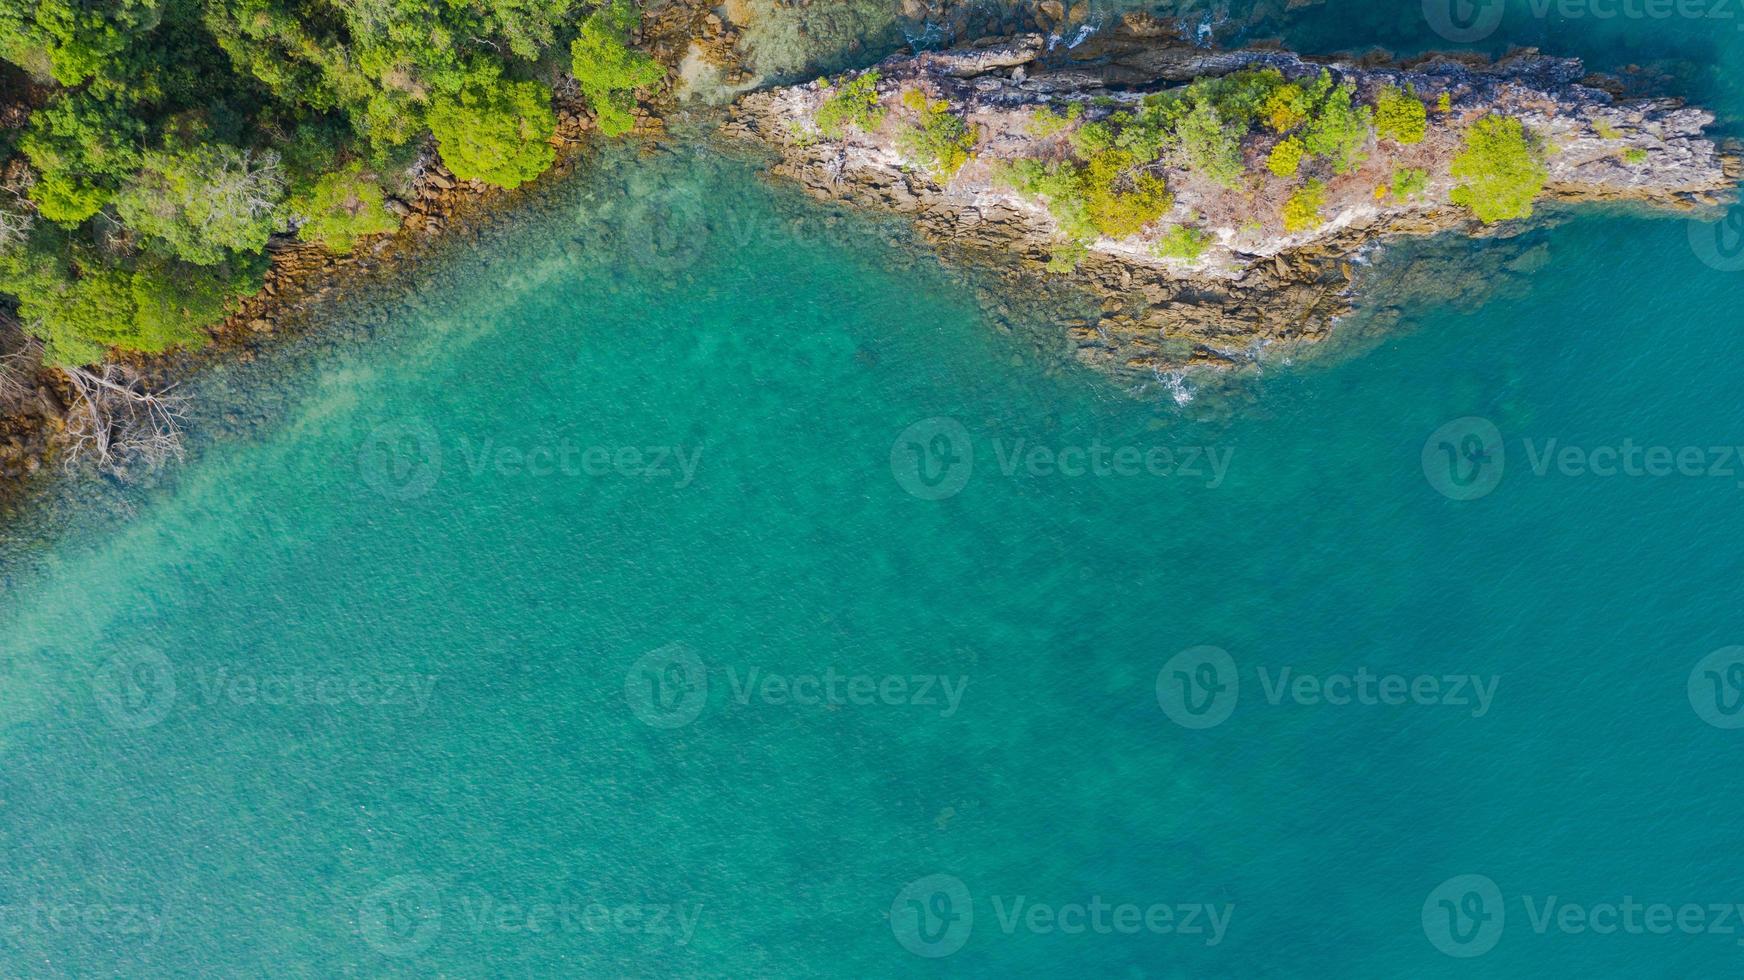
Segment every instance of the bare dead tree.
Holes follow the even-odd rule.
[[[172,393],[173,387],[151,392],[137,372],[118,364],[104,364],[92,369],[74,367],[63,369],[78,397],[67,422],[68,446],[65,459],[69,468],[87,460],[107,472],[117,472],[136,462],[154,468],[184,456],[183,435],[185,398]]]
[[[8,353],[0,355],[0,405],[12,405],[20,403],[34,391],[36,374],[41,363],[42,350],[40,342],[26,335],[20,345]],[[14,328],[6,322],[11,318],[0,315],[0,326],[6,327],[9,333]]]
[[[278,153],[269,150],[256,155],[252,148],[239,151],[212,153],[203,159],[196,172],[204,188],[204,194],[212,203],[202,223],[207,226],[220,222],[231,222],[241,218],[252,219],[272,212],[282,199],[285,182]]]
[[[33,216],[28,212],[21,209],[16,211],[0,205],[0,251],[4,251],[16,245],[22,244],[28,236],[34,222]]]

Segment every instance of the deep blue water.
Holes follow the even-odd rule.
[[[431,268],[386,312],[336,312],[325,351],[223,368],[195,385],[205,418],[261,417],[229,436],[213,421],[194,460],[150,490],[108,494],[92,519],[28,558],[0,604],[0,971],[7,975],[1390,976],[1728,976],[1744,962],[1740,739],[1744,473],[1744,362],[1730,239],[1677,219],[1585,212],[1520,242],[1438,242],[1502,289],[1479,306],[1406,290],[1400,325],[1360,354],[1264,364],[1255,378],[1133,398],[1069,361],[1048,329],[993,330],[966,282],[873,221],[809,205],[683,140],[674,154],[609,154],[489,248]],[[1529,42],[1613,68],[1694,53],[1672,76],[1729,115],[1744,110],[1734,26],[1703,21],[1536,17],[1511,5],[1483,49]],[[1416,7],[1329,5],[1296,13],[1282,32],[1303,48],[1442,46]]]

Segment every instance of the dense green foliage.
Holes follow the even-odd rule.
[[[194,264],[214,265],[236,253],[261,251],[274,229],[282,223],[285,188],[277,153],[241,150],[223,143],[180,144],[146,153],[138,173],[114,199],[117,213],[129,228],[156,239],[169,254]]]
[[[1195,171],[1221,185],[1233,188],[1239,185],[1245,173],[1241,141],[1260,116],[1262,108],[1274,91],[1285,84],[1281,74],[1272,69],[1234,73],[1224,77],[1198,80],[1182,89],[1147,99],[1138,116],[1136,131],[1129,138],[1129,146],[1154,146],[1171,157],[1176,164]]]
[[[1267,166],[1271,173],[1281,178],[1290,178],[1296,175],[1306,154],[1305,149],[1300,139],[1291,135],[1278,142],[1268,156]]]
[[[305,217],[298,234],[303,240],[320,242],[332,251],[342,254],[352,252],[358,237],[392,231],[399,222],[386,210],[383,190],[377,181],[361,172],[361,164],[354,163],[344,169],[325,175],[314,184],[305,200],[292,202],[292,211]]]
[[[1109,123],[1088,123],[1073,133],[1071,141],[1076,154],[1075,159],[1044,164],[1034,160],[1020,160],[1006,172],[1006,180],[1022,192],[1043,197],[1066,235],[1082,243],[1104,236],[1122,239],[1165,214],[1174,203],[1162,177],[1146,170],[1147,163],[1135,151],[1121,145],[1117,132]]]
[[[1195,261],[1201,256],[1209,245],[1211,236],[1207,232],[1184,225],[1177,225],[1169,228],[1164,234],[1160,236],[1153,249],[1154,253],[1161,258]]]
[[[175,345],[198,343],[204,329],[222,319],[225,297],[258,289],[262,260],[251,256],[204,267],[149,254],[119,260],[77,242],[56,226],[38,224],[35,235],[0,251],[0,280],[17,299],[19,316],[44,343],[49,363],[74,365],[97,361],[110,346],[156,353]]]
[[[1452,161],[1450,172],[1457,183],[1450,196],[1451,202],[1468,208],[1481,220],[1487,223],[1531,216],[1532,202],[1548,180],[1548,172],[1543,163],[1543,149],[1517,118],[1490,115],[1480,119],[1467,131],[1463,150]]]
[[[1354,87],[1348,84],[1334,84],[1329,72],[1324,71],[1307,89],[1307,101],[1311,107],[1307,121],[1302,125],[1300,133],[1307,153],[1326,160],[1336,173],[1346,173],[1362,163],[1364,156],[1362,150],[1371,135],[1372,111],[1367,107],[1353,104]]]
[[[1310,156],[1325,159],[1336,173],[1347,173],[1363,162],[1363,151],[1370,135],[1374,113],[1370,108],[1354,103],[1354,85],[1336,83],[1329,71],[1324,71],[1309,81],[1284,82],[1280,79],[1267,91],[1258,106],[1258,117],[1269,130],[1297,143],[1281,159],[1267,162],[1278,176],[1290,176]],[[1296,167],[1288,165],[1293,157]]]
[[[16,153],[29,165],[0,210],[0,304],[15,305],[25,328],[45,340],[51,358],[67,364],[99,359],[111,346],[149,351],[202,339],[203,328],[222,316],[225,297],[258,288],[262,252],[272,236],[291,233],[341,252],[397,225],[386,196],[407,191],[420,153],[433,142],[448,170],[510,188],[544,172],[554,158],[550,84],[559,78],[555,55],[567,48],[576,80],[607,134],[629,129],[634,89],[660,82],[665,69],[627,44],[640,19],[628,0],[600,8],[578,0],[8,0],[0,5],[0,57],[33,77],[42,94],[24,129],[0,135],[0,164]]]
[[[555,150],[548,141],[557,127],[548,88],[535,81],[473,82],[454,94],[436,96],[428,113],[428,123],[445,163],[456,176],[511,188],[539,176],[555,159]]]
[[[1427,109],[1412,89],[1402,90],[1390,85],[1381,90],[1377,96],[1374,121],[1378,136],[1405,145],[1419,143],[1427,133]]]
[[[1424,191],[1427,186],[1428,173],[1420,168],[1400,168],[1394,172],[1391,181],[1391,192],[1399,199],[1406,200]]]
[[[1063,131],[1080,118],[1083,108],[1081,103],[1071,103],[1063,113],[1046,106],[1040,107],[1033,113],[1029,125],[1030,132],[1039,138],[1047,138]]]
[[[1282,214],[1285,230],[1290,233],[1307,230],[1320,224],[1322,220],[1320,209],[1325,201],[1325,184],[1317,180],[1311,180],[1295,190],[1284,205]]]
[[[977,136],[964,119],[952,113],[948,101],[929,99],[920,89],[908,89],[902,96],[902,104],[916,113],[916,120],[901,132],[899,144],[910,161],[929,172],[936,180],[947,181],[966,163],[977,142]]]
[[[1355,85],[1337,82],[1328,70],[1305,80],[1289,81],[1276,69],[1267,68],[1202,79],[1169,91],[1146,96],[1136,104],[1107,100],[1114,111],[1093,122],[1081,122],[1070,136],[1074,155],[1068,160],[1019,159],[1003,168],[1003,178],[1019,191],[1044,198],[1067,238],[1082,244],[1101,236],[1127,237],[1167,214],[1173,203],[1157,165],[1176,166],[1231,190],[1240,190],[1264,179],[1262,174],[1249,172],[1244,145],[1256,127],[1280,136],[1266,156],[1265,167],[1276,178],[1293,179],[1312,163],[1323,172],[1349,173],[1363,162],[1374,127],[1374,109],[1355,103]],[[1323,181],[1312,180],[1295,190],[1285,210],[1286,225],[1294,232],[1318,224],[1327,189]],[[1193,258],[1209,240],[1183,225],[1170,228],[1156,248],[1164,257]],[[1038,109],[1027,126],[1032,134],[1043,138],[1073,126],[1078,105],[1068,114]],[[1391,119],[1410,114],[1391,99]],[[1399,94],[1422,110],[1415,96]]]
[[[610,4],[589,15],[582,25],[578,37],[571,43],[572,71],[584,96],[594,110],[600,130],[608,136],[621,135],[633,128],[633,90],[659,83],[665,77],[665,69],[647,54],[629,47],[629,36],[639,23],[641,13],[626,0],[611,0]]]
[[[876,130],[882,123],[884,115],[877,89],[881,74],[874,68],[850,80],[838,82],[815,114],[814,120],[820,132],[827,138],[840,139],[850,126],[865,132]]]
[[[37,170],[37,179],[29,191],[42,216],[70,227],[77,225],[100,210],[140,162],[139,144],[145,127],[118,101],[81,92],[68,96],[33,114],[19,146]]]

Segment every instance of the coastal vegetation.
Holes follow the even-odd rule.
[[[1405,167],[1395,171],[1391,179],[1390,191],[1399,201],[1408,200],[1424,192],[1427,186],[1428,174],[1424,169]]]
[[[839,139],[849,126],[867,132],[875,130],[881,125],[884,114],[877,89],[880,73],[874,69],[838,84],[816,114],[815,123],[826,138]]]
[[[1321,208],[1325,202],[1325,184],[1318,180],[1310,180],[1293,191],[1283,208],[1283,224],[1286,231],[1292,233],[1303,231],[1314,227],[1322,222]]]
[[[1477,120],[1465,134],[1464,148],[1451,162],[1450,173],[1458,182],[1449,196],[1453,203],[1469,208],[1482,221],[1489,222],[1528,217],[1532,212],[1532,201],[1543,188],[1549,176],[1543,162],[1544,147],[1517,119],[1491,115]]]
[[[1209,245],[1211,236],[1207,232],[1184,225],[1176,225],[1171,227],[1160,236],[1153,250],[1159,258],[1195,261],[1201,256]]]
[[[952,112],[947,100],[929,99],[921,89],[909,89],[902,94],[902,105],[914,113],[914,121],[903,129],[899,137],[899,144],[912,162],[940,180],[947,180],[967,162],[977,142],[977,135],[964,119]]]
[[[1538,140],[1517,118],[1493,113],[1468,124],[1454,116],[1450,92],[1433,93],[1434,113],[1414,84],[1384,81],[1359,90],[1360,77],[1321,68],[1291,78],[1270,66],[1205,78],[1151,94],[1054,99],[1021,115],[1019,151],[989,160],[993,180],[1045,205],[1062,235],[1049,267],[1069,271],[1097,240],[1149,235],[1151,255],[1196,262],[1208,248],[1212,236],[1185,223],[1164,224],[1183,192],[1200,207],[1210,203],[1217,222],[1262,234],[1267,226],[1291,235],[1320,227],[1353,180],[1375,199],[1403,203],[1424,199],[1435,171],[1452,177],[1456,186],[1447,199],[1486,223],[1526,217],[1547,176]],[[976,133],[944,100],[907,85],[889,108],[905,120],[894,140],[909,162],[943,185],[972,157]],[[796,131],[795,139],[845,139],[853,129],[873,138],[885,121],[890,93],[879,93],[879,70],[820,83],[825,96],[815,108],[809,133]]]
[[[1402,91],[1398,87],[1389,85],[1383,88],[1377,95],[1375,115],[1375,123],[1378,136],[1383,139],[1389,139],[1402,145],[1421,143],[1427,131],[1427,109],[1416,96],[1415,90],[1409,87]]]
[[[598,5],[576,0],[369,0],[22,0],[0,6],[0,56],[25,88],[29,120],[0,139],[0,313],[9,307],[52,365],[96,363],[112,350],[153,352],[201,341],[226,311],[226,299],[259,289],[269,241],[288,235],[343,253],[398,224],[388,198],[407,193],[431,150],[454,176],[510,189],[540,175],[555,159],[553,88],[573,82],[604,134],[617,135],[633,127],[634,91],[660,83],[665,68],[631,45],[640,16],[628,0]]]

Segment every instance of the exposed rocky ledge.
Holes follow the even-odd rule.
[[[1543,200],[1639,202],[1650,207],[1688,210],[1723,205],[1733,194],[1741,159],[1703,134],[1713,115],[1670,98],[1623,98],[1621,85],[1586,74],[1579,60],[1521,52],[1495,63],[1439,55],[1397,65],[1312,60],[1279,50],[1210,51],[1128,30],[1067,50],[1050,51],[1040,34],[990,40],[967,48],[889,59],[876,67],[885,119],[868,133],[850,126],[834,138],[821,135],[813,120],[834,87],[818,82],[746,95],[735,104],[727,132],[768,143],[780,153],[774,172],[798,181],[814,195],[911,215],[926,236],[947,253],[996,266],[1015,287],[1070,284],[1094,292],[1103,313],[1066,322],[1080,359],[1115,373],[1151,377],[1192,367],[1227,367],[1249,362],[1260,347],[1322,339],[1335,319],[1350,310],[1351,260],[1379,238],[1463,229],[1486,235],[1518,222],[1488,227],[1448,200],[1455,181],[1448,171],[1471,121],[1493,113],[1518,118],[1546,149]],[[1000,168],[1016,158],[1060,159],[1067,138],[1032,124],[1037,108],[1077,105],[1083,123],[1136,107],[1144,96],[1200,78],[1271,67],[1290,79],[1313,78],[1325,69],[1367,101],[1386,86],[1409,87],[1430,106],[1429,137],[1414,145],[1379,147],[1371,135],[1366,162],[1344,174],[1326,173],[1321,224],[1289,233],[1279,217],[1291,183],[1265,177],[1267,155],[1278,139],[1262,131],[1243,143],[1249,179],[1237,190],[1213,185],[1161,160],[1151,167],[1173,191],[1172,209],[1134,236],[1095,239],[1071,273],[1048,273],[1047,264],[1062,242],[1060,225],[1043,202],[1007,186]],[[974,156],[943,182],[905,158],[899,140],[906,123],[899,95],[914,89],[946,102],[979,135]],[[1206,236],[1203,252],[1195,258],[1160,258],[1154,246],[1165,228],[1190,222]],[[1409,166],[1428,174],[1423,190],[1403,200],[1382,190],[1396,168]]]

